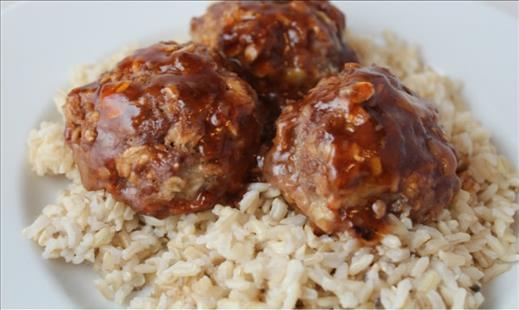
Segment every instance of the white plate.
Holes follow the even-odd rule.
[[[22,238],[21,230],[35,219],[42,206],[54,200],[57,188],[63,184],[59,179],[38,178],[30,172],[27,164],[26,141],[29,130],[43,120],[56,117],[51,99],[56,90],[66,86],[70,71],[75,65],[93,62],[130,43],[148,43],[161,39],[174,39],[180,41],[186,39],[190,17],[203,13],[206,2],[129,2],[125,3],[105,2],[63,2],[45,3],[33,2],[16,4],[2,13],[1,82],[1,301],[2,307],[114,307],[98,294],[92,282],[95,276],[90,267],[69,265],[59,261],[44,261],[40,256],[40,249],[32,242]],[[405,39],[420,45],[428,62],[442,72],[462,80],[465,84],[465,95],[477,117],[491,130],[498,148],[518,166],[518,22],[488,6],[477,3],[425,3],[403,2],[353,3],[339,2],[338,6],[348,15],[348,25],[357,33],[376,34],[388,27]],[[519,269],[517,264],[513,270],[500,277],[486,289],[487,307],[510,308],[519,307]]]

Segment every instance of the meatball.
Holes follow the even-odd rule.
[[[366,240],[372,240],[385,231],[388,213],[399,214],[406,211],[415,222],[424,222],[434,219],[444,207],[448,206],[461,185],[456,174],[457,160],[454,149],[450,146],[437,122],[437,112],[433,107],[404,86],[387,70],[376,66],[362,67],[356,64],[346,64],[344,71],[337,75],[324,79],[301,100],[283,111],[276,124],[277,132],[274,142],[265,159],[264,173],[268,181],[279,187],[285,198],[307,215],[313,224],[326,233],[331,233],[347,230]]]
[[[241,192],[258,147],[261,128],[257,115],[258,100],[254,90],[244,81],[226,68],[225,60],[216,52],[201,45],[190,43],[180,45],[173,42],[162,42],[137,51],[117,64],[113,70],[106,72],[95,82],[72,90],[68,95],[65,107],[66,124],[65,137],[67,145],[72,149],[75,161],[78,165],[83,185],[89,190],[105,189],[117,199],[128,204],[139,213],[159,217],[203,210],[211,207],[217,202],[225,202]]]
[[[344,63],[348,61],[356,61],[356,54],[341,40],[345,29],[345,16],[328,1],[230,1],[217,3],[210,6],[204,16],[192,19],[191,32],[193,40],[217,48],[236,66],[237,70],[252,86],[257,92],[259,96],[270,108],[272,123],[279,112],[279,106],[286,104],[288,100],[299,99],[322,78],[341,70]]]

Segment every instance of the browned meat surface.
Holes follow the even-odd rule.
[[[327,1],[228,1],[214,4],[209,7],[205,15],[191,20],[191,32],[193,40],[217,48],[237,67],[237,71],[248,81],[257,92],[261,100],[269,106],[271,124],[279,112],[279,107],[285,104],[287,99],[299,99],[322,78],[341,70],[344,63],[348,61],[356,61],[356,55],[343,42],[342,37],[345,27],[345,17],[341,12]]]
[[[383,231],[388,213],[408,212],[415,222],[424,222],[434,219],[452,200],[461,185],[455,172],[457,164],[455,152],[447,142],[441,129],[437,123],[437,113],[430,105],[404,86],[387,70],[376,66],[363,68],[353,64],[347,64],[344,71],[337,75],[324,79],[301,100],[283,111],[277,122],[277,132],[273,146],[266,157],[264,170],[267,180],[279,187],[286,199],[294,204],[307,215],[312,223],[327,234],[347,229],[366,240],[372,240]]]
[[[224,202],[241,191],[258,147],[261,128],[257,116],[257,99],[254,91],[240,78],[226,69],[219,54],[200,45],[190,43],[182,45],[172,42],[162,42],[137,51],[123,60],[111,71],[102,74],[98,81],[72,90],[68,95],[65,107],[66,123],[65,142],[72,148],[75,160],[79,168],[83,185],[89,190],[105,189],[117,199],[129,204],[139,213],[162,217],[167,215],[197,211],[209,208],[216,202]]]

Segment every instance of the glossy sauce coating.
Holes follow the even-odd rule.
[[[263,102],[268,106],[267,123],[273,124],[281,106],[300,98],[322,78],[341,70],[343,63],[357,60],[355,53],[342,40],[345,29],[345,17],[341,12],[327,1],[226,1],[211,5],[203,16],[191,20],[191,33],[194,41],[204,43],[221,51],[236,67],[236,71],[251,84]]]
[[[160,217],[210,208],[216,202],[225,202],[241,192],[258,148],[261,128],[257,115],[258,102],[255,92],[241,78],[226,69],[227,64],[217,53],[201,45],[190,43],[182,45],[172,42],[162,42],[137,51],[123,60],[112,70],[101,75],[98,81],[72,90],[68,95],[64,110],[67,121],[65,134],[66,142],[73,150],[75,161],[79,168],[83,185],[89,190],[105,189],[118,199],[132,206],[137,212]]]
[[[405,87],[387,70],[376,66],[364,67],[354,64],[347,64],[344,71],[337,75],[324,79],[301,100],[283,111],[277,122],[277,133],[271,149],[265,159],[264,173],[268,181],[280,188],[286,199],[294,204],[307,215],[312,223],[327,234],[347,229],[365,240],[373,240],[386,229],[387,214],[407,212],[414,221],[420,223],[434,219],[444,207],[448,206],[461,185],[456,174],[457,161],[454,149],[449,145],[437,123],[437,113],[432,106]]]

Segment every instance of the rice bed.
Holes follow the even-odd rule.
[[[437,222],[429,225],[416,225],[406,216],[389,218],[396,228],[375,247],[364,246],[346,233],[333,236],[314,234],[305,217],[288,206],[277,189],[265,183],[250,184],[239,205],[234,207],[218,205],[211,211],[172,217],[162,220],[138,215],[103,191],[88,192],[82,186],[70,152],[63,140],[63,122],[45,122],[31,132],[29,139],[29,157],[33,170],[39,175],[64,175],[72,181],[60,194],[56,203],[44,207],[40,216],[23,233],[42,247],[44,259],[61,258],[72,264],[90,263],[99,276],[94,285],[107,299],[136,308],[280,308],[306,307],[311,308],[477,308],[485,301],[479,287],[510,268],[510,263],[519,260],[519,246],[512,227],[517,210],[516,193],[519,187],[519,179],[504,157],[498,154],[490,141],[489,133],[475,120],[460,99],[461,89],[459,85],[440,75],[424,64],[417,49],[386,32],[383,43],[349,35],[348,39],[359,53],[362,63],[386,66],[403,80],[404,84],[437,105],[441,123],[467,170],[461,177],[464,185],[451,207],[443,211]],[[80,85],[94,80],[100,72],[111,67],[130,50],[126,50],[96,65],[84,66],[74,76],[72,85]],[[60,111],[66,95],[63,91],[56,96],[56,105]]]

